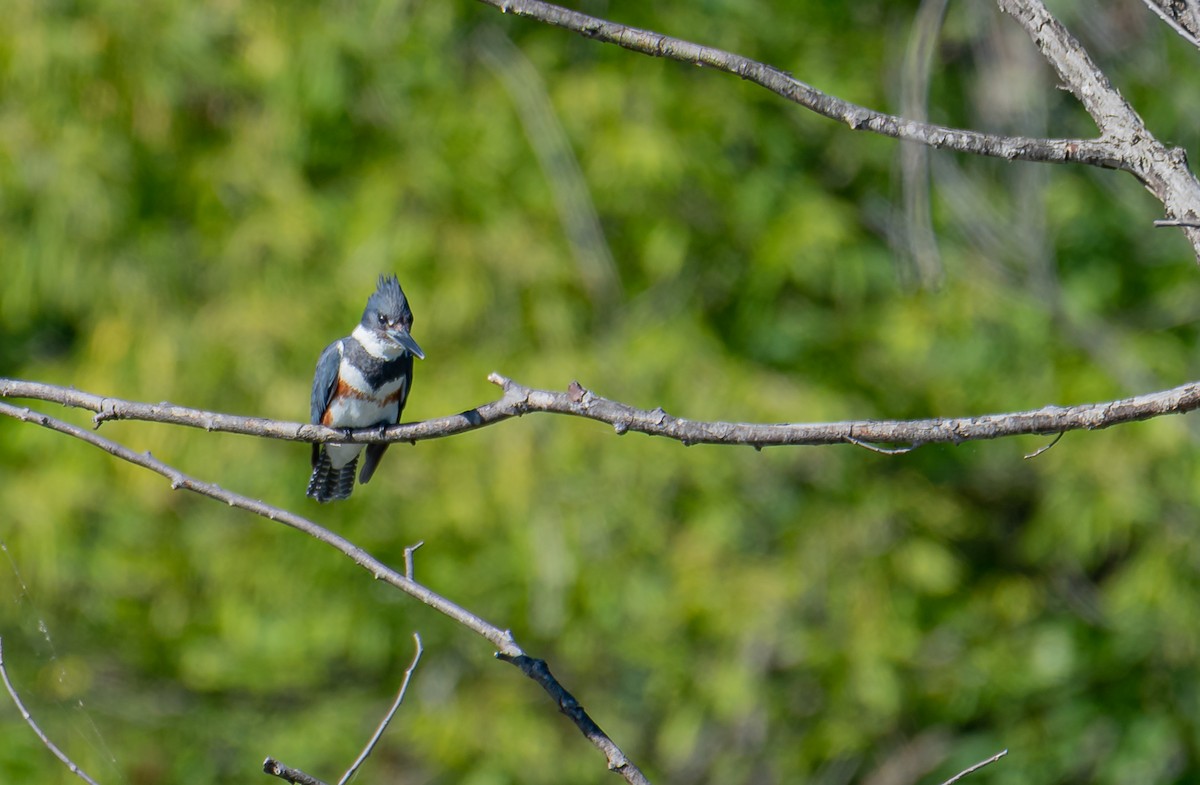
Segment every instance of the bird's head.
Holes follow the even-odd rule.
[[[361,326],[372,334],[384,345],[390,345],[406,351],[419,358],[424,359],[424,354],[420,347],[410,334],[413,318],[412,312],[395,275],[381,276],[376,290],[369,298],[361,320]]]

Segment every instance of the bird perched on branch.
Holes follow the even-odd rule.
[[[413,357],[424,358],[423,351],[410,334],[413,318],[408,302],[395,276],[381,276],[376,290],[369,298],[360,322],[349,336],[331,343],[322,353],[317,364],[311,398],[311,421],[316,424],[345,429],[392,425],[398,422],[412,385]],[[306,494],[320,502],[349,498],[352,491],[356,465],[365,445],[330,443],[312,445],[312,473]],[[387,448],[387,444],[368,444],[358,482],[368,482]]]

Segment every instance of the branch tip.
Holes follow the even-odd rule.
[[[1004,749],[998,753],[967,768],[941,784],[944,785],[951,785],[972,773],[988,765],[997,761],[1008,754],[1008,750]]]

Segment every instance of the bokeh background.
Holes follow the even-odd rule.
[[[687,417],[771,422],[971,415],[1117,398],[1195,379],[1200,270],[1178,231],[1150,228],[1162,209],[1131,177],[1115,172],[980,160],[948,153],[906,160],[901,144],[848,130],[728,75],[635,55],[465,1],[6,0],[0,20],[0,374],[64,384],[111,396],[303,421],[313,366],[322,347],[354,326],[378,273],[396,271],[410,296],[423,349],[406,420],[451,414],[496,397],[488,372],[562,390],[573,378],[602,395]],[[343,504],[319,507],[305,498],[307,446],[138,423],[106,423],[101,433],[231,489],[311,516],[393,564],[418,540],[417,578],[513,634],[553,670],[655,782],[934,783],[1005,747],[1010,757],[971,778],[972,783],[1167,783],[1200,781],[1200,466],[1195,415],[1070,435],[1034,461],[1021,459],[1047,439],[927,447],[898,458],[849,447],[782,449],[690,447],[542,414],[450,439],[393,447],[375,480]],[[254,781],[267,754],[335,781],[391,701],[419,630],[427,650],[404,707],[358,782],[484,784],[616,781],[536,685],[492,658],[489,646],[296,532],[171,489],[162,479],[42,428],[0,421],[0,629],[9,670],[42,727],[103,785]],[[937,122],[1026,135],[1092,136],[1094,129],[1017,26],[982,0],[951,4],[939,29],[917,2],[614,2],[578,2],[579,9],[744,53],[862,105],[927,114]],[[1200,156],[1198,55],[1135,1],[1086,10],[1054,4],[1159,137]],[[0,699],[0,782],[76,783]],[[86,414],[35,407],[86,424]]]

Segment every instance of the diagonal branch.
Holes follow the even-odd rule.
[[[1186,41],[1200,49],[1200,4],[1195,0],[1143,0],[1143,3],[1155,13]]]
[[[358,757],[338,781],[337,785],[346,785],[372,752],[398,710],[404,699],[413,674],[423,654],[423,647],[419,634],[414,633],[415,649],[413,659],[404,674],[400,689],[391,707],[377,727],[371,738]]]
[[[529,388],[494,372],[488,379],[505,390],[501,398],[458,414],[388,427],[344,431],[321,426],[224,414],[173,405],[140,403],[104,397],[56,385],[0,378],[0,398],[31,398],[94,411],[96,425],[110,419],[128,419],[203,428],[209,430],[303,442],[377,443],[414,442],[456,435],[534,412],[582,417],[611,425],[619,435],[630,431],[677,440],[685,445],[813,446],[835,444],[871,445],[894,444],[914,446],[933,443],[958,443],[1023,435],[1054,435],[1076,430],[1094,430],[1170,414],[1181,414],[1200,408],[1200,382],[1190,382],[1170,389],[1112,401],[1062,407],[1051,405],[1037,409],[1001,414],[915,420],[864,420],[823,423],[784,423],[772,424],[693,420],[671,416],[662,409],[646,410],[596,395],[574,381],[566,392]]]
[[[2,641],[0,641],[0,678],[13,701],[27,725],[31,728],[41,741],[67,768],[71,772],[90,785],[98,785],[98,783],[85,772],[57,747],[34,720],[30,712],[28,711],[11,681],[4,663]]]
[[[1134,174],[1163,205],[1169,218],[1178,219],[1194,249],[1200,256],[1200,229],[1188,226],[1186,222],[1200,220],[1200,183],[1188,167],[1186,152],[1182,147],[1169,148],[1158,140],[1147,128],[1143,120],[1102,72],[1080,43],[1048,10],[1040,0],[998,0],[1000,8],[1021,24],[1068,89],[1073,93],[1096,123],[1102,134],[1119,151],[1124,164],[1121,168]]]
[[[478,0],[499,10],[579,33],[585,37],[648,55],[713,68],[745,79],[807,109],[851,127],[936,148],[1005,159],[1053,163],[1076,163],[1131,172],[1163,203],[1167,217],[1187,221],[1200,219],[1200,183],[1189,170],[1184,149],[1167,147],[1156,139],[1075,40],[1038,0],[998,0],[1000,7],[1024,26],[1047,59],[1097,123],[1102,135],[1095,139],[1048,139],[1001,135],[935,125],[881,112],[829,95],[779,69],[744,56],[648,30],[627,26],[540,0]],[[1200,229],[1185,228],[1184,232],[1200,261]]]
[[[967,776],[999,760],[1008,754],[1008,750],[1007,749],[995,754],[990,757],[975,764],[960,772],[943,783],[941,785],[952,785]]]
[[[1075,162],[1112,169],[1126,168],[1122,158],[1107,140],[1045,139],[991,134],[916,121],[870,109],[823,92],[779,69],[744,56],[648,30],[627,26],[540,0],[479,0],[504,12],[531,18],[544,23],[576,32],[586,37],[643,54],[711,68],[735,75],[816,113],[845,124],[853,130],[863,130],[898,139],[917,142],[935,148],[1006,159],[1058,163]]]
[[[359,546],[304,517],[196,479],[146,453],[138,453],[125,446],[99,436],[93,432],[37,412],[0,402],[0,414],[24,422],[36,424],[81,440],[116,457],[155,472],[170,480],[172,490],[185,489],[296,529],[335,549],[372,574],[374,578],[387,583],[443,614],[486,639],[496,647],[498,658],[516,664],[528,658],[515,641],[511,631],[501,629],[384,564]],[[585,737],[605,755],[610,769],[617,772],[632,785],[648,785],[648,781],[637,766],[628,760],[613,741],[603,734],[587,714],[581,708],[577,714],[568,714]],[[564,694],[575,700],[547,671],[544,675],[530,676],[560,703]],[[279,764],[280,770],[294,771],[268,758],[263,767]],[[287,777],[265,768],[270,773]]]

